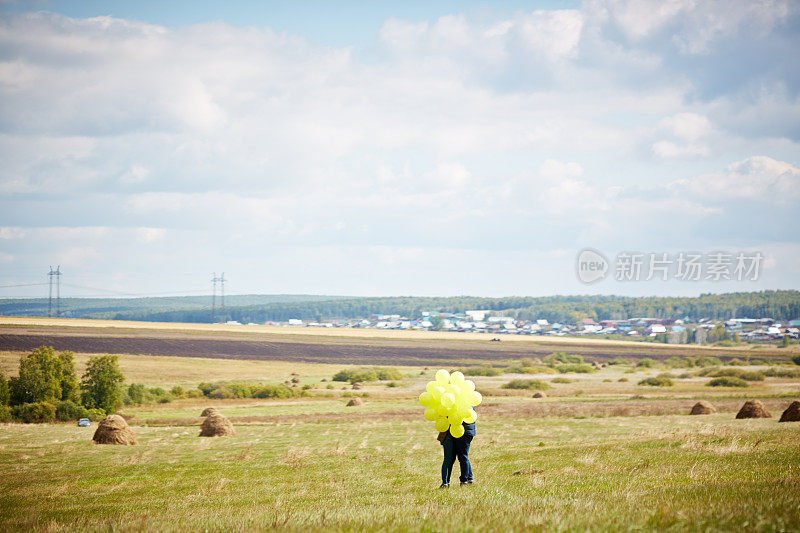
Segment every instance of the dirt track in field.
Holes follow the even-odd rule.
[[[43,345],[51,346],[58,350],[70,350],[77,353],[103,353],[212,358],[292,361],[318,363],[408,365],[445,364],[456,362],[488,362],[529,357],[541,357],[559,350],[581,355],[591,360],[603,361],[616,357],[639,357],[644,356],[661,359],[677,355],[695,355],[691,346],[680,347],[654,346],[650,349],[637,346],[568,345],[564,346],[531,343],[526,345],[493,343],[418,342],[414,343],[383,340],[358,341],[337,339],[337,342],[300,342],[296,340],[247,338],[231,339],[169,337],[153,337],[142,335],[99,335],[51,332],[33,333],[17,333],[1,332],[0,337],[0,350],[15,351],[27,351]]]

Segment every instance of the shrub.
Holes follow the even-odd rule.
[[[750,366],[763,366],[767,364],[765,360],[761,359],[752,359],[748,362]]]
[[[53,404],[46,402],[35,402],[33,403],[25,403],[15,406],[12,411],[15,418],[25,423],[42,423],[55,421],[56,409]]]
[[[652,377],[641,380],[637,385],[644,386],[655,386],[660,387],[673,386],[673,382],[670,378],[664,377]]]
[[[255,387],[253,391],[253,397],[258,398],[276,398],[283,399],[295,397],[300,394],[293,389],[284,385],[263,385]]]
[[[541,391],[551,389],[550,385],[540,380],[532,379],[519,379],[515,380],[512,380],[502,386],[503,389],[539,390]]]
[[[765,378],[765,374],[759,371],[749,371],[737,368],[725,368],[721,369],[716,369],[706,374],[710,377],[736,377],[748,381],[763,381]]]
[[[626,365],[630,364],[630,361],[624,358],[620,357],[617,357],[608,362],[609,365]]]
[[[596,372],[595,368],[588,364],[583,363],[575,364],[564,364],[558,365],[554,367],[558,372],[563,373],[591,373]]]
[[[543,362],[551,366],[552,366],[558,363],[567,364],[579,364],[584,362],[583,356],[572,354],[567,354],[564,352],[555,352],[543,358]]]
[[[505,373],[516,374],[537,374],[541,373],[552,374],[557,372],[556,370],[550,367],[541,365],[532,365],[528,366],[518,365],[511,365],[505,369]]]
[[[722,364],[721,360],[716,357],[706,356],[701,356],[696,359],[695,364],[696,366],[701,367],[714,366],[718,366]]]
[[[729,366],[746,366],[747,363],[737,358],[734,358],[725,363]]]
[[[723,377],[718,377],[711,380],[705,385],[711,386],[718,387],[716,386],[731,387],[749,387],[746,381],[740,378],[731,376],[727,376]]]
[[[618,379],[618,382],[627,382],[629,381],[626,377],[622,377]]]
[[[773,367],[771,367],[763,372],[763,374],[768,377],[798,378],[800,378],[800,369],[790,368],[785,368],[781,369]]]
[[[794,364],[796,365],[800,365],[800,355],[796,355],[798,356],[793,356],[791,359]]]
[[[399,385],[397,382],[393,381],[386,384],[386,387],[393,388],[398,387]]]
[[[203,396],[202,392],[198,389],[190,389],[190,390],[186,392],[186,397],[189,398],[198,398]]]
[[[483,365],[479,366],[475,366],[467,368],[462,370],[462,373],[466,376],[497,376],[503,373],[501,370],[487,365]]]
[[[636,366],[637,367],[647,368],[651,368],[655,366],[655,362],[653,359],[649,358],[644,358],[637,361]]]
[[[0,374],[0,405],[8,405],[10,401],[10,392],[8,382],[5,377],[1,372]]]
[[[391,380],[399,380],[403,378],[402,374],[395,368],[374,366],[372,367],[366,367],[341,370],[333,376],[332,381],[347,382],[354,383],[359,382]]]
[[[106,414],[103,410],[94,408],[96,409],[88,409],[86,412],[86,417],[90,419],[91,421],[95,422],[103,420],[106,416]]]
[[[551,383],[560,383],[565,384],[572,383],[572,380],[564,377],[558,377],[551,379]]]
[[[612,382],[612,379],[610,379],[606,378],[606,379],[601,380],[604,382]]]
[[[7,423],[13,421],[13,417],[11,408],[6,405],[0,405],[0,423]]]
[[[65,400],[56,403],[55,408],[55,417],[57,420],[65,422],[77,420],[80,418],[86,417],[87,410],[82,406],[70,400]]]
[[[682,357],[673,356],[669,358],[664,361],[665,365],[669,368],[689,368],[693,366],[693,360]]]
[[[174,386],[170,391],[170,393],[173,397],[178,398],[183,398],[185,394],[185,393],[184,389],[180,386]]]

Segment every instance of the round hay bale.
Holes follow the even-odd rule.
[[[363,385],[361,383],[357,382],[352,385],[352,389],[354,390],[358,390],[362,389]]]
[[[534,398],[546,398],[547,396],[544,392],[538,391],[531,396]]]
[[[200,416],[203,417],[207,417],[216,414],[220,414],[217,408],[215,407],[206,407],[202,412]]]
[[[199,436],[204,437],[227,436],[235,435],[235,432],[232,424],[228,418],[220,414],[213,414],[205,418],[202,424]]]
[[[693,406],[691,410],[690,415],[703,415],[712,414],[717,412],[715,407],[709,403],[705,401],[699,401]]]
[[[780,422],[796,422],[800,421],[800,401],[793,401],[789,406],[783,413],[779,421]]]
[[[360,398],[357,397],[355,398],[350,399],[346,405],[347,407],[363,405],[364,401]]]
[[[98,444],[130,445],[134,445],[138,443],[137,437],[130,428],[125,419],[118,415],[109,415],[100,422],[92,440]]]
[[[736,419],[759,418],[771,418],[771,414],[766,410],[762,403],[758,400],[747,400],[745,403],[736,415]]]

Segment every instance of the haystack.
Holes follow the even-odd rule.
[[[540,391],[536,391],[532,396],[534,398],[545,398],[547,397],[545,393]]]
[[[356,397],[349,400],[346,406],[350,407],[351,406],[358,406],[363,405],[363,400],[360,398]]]
[[[133,432],[124,418],[118,415],[109,415],[100,422],[92,440],[99,444],[134,445],[138,443],[137,437]]]
[[[220,414],[217,408],[215,407],[206,407],[202,412],[200,416],[203,417],[207,417],[213,415],[218,415]]]
[[[361,383],[357,382],[352,385],[352,389],[354,390],[358,390],[362,389],[363,385]]]
[[[789,406],[783,413],[779,421],[780,422],[796,422],[800,421],[800,401],[793,401]]]
[[[705,401],[699,401],[693,406],[691,410],[690,415],[703,415],[712,414],[717,412],[715,407],[709,403]]]
[[[771,418],[771,414],[766,410],[762,403],[758,400],[747,400],[745,403],[737,414],[735,419],[758,418]]]
[[[201,426],[201,431],[199,436],[203,437],[228,436],[234,435],[235,433],[233,426],[229,419],[222,415],[217,413],[206,417]]]

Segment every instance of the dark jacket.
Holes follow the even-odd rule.
[[[470,423],[472,424],[462,423],[465,430],[464,435],[458,438],[469,437],[474,437],[476,434],[476,423]],[[442,444],[449,433],[449,431],[445,431],[440,433],[437,439]]]

